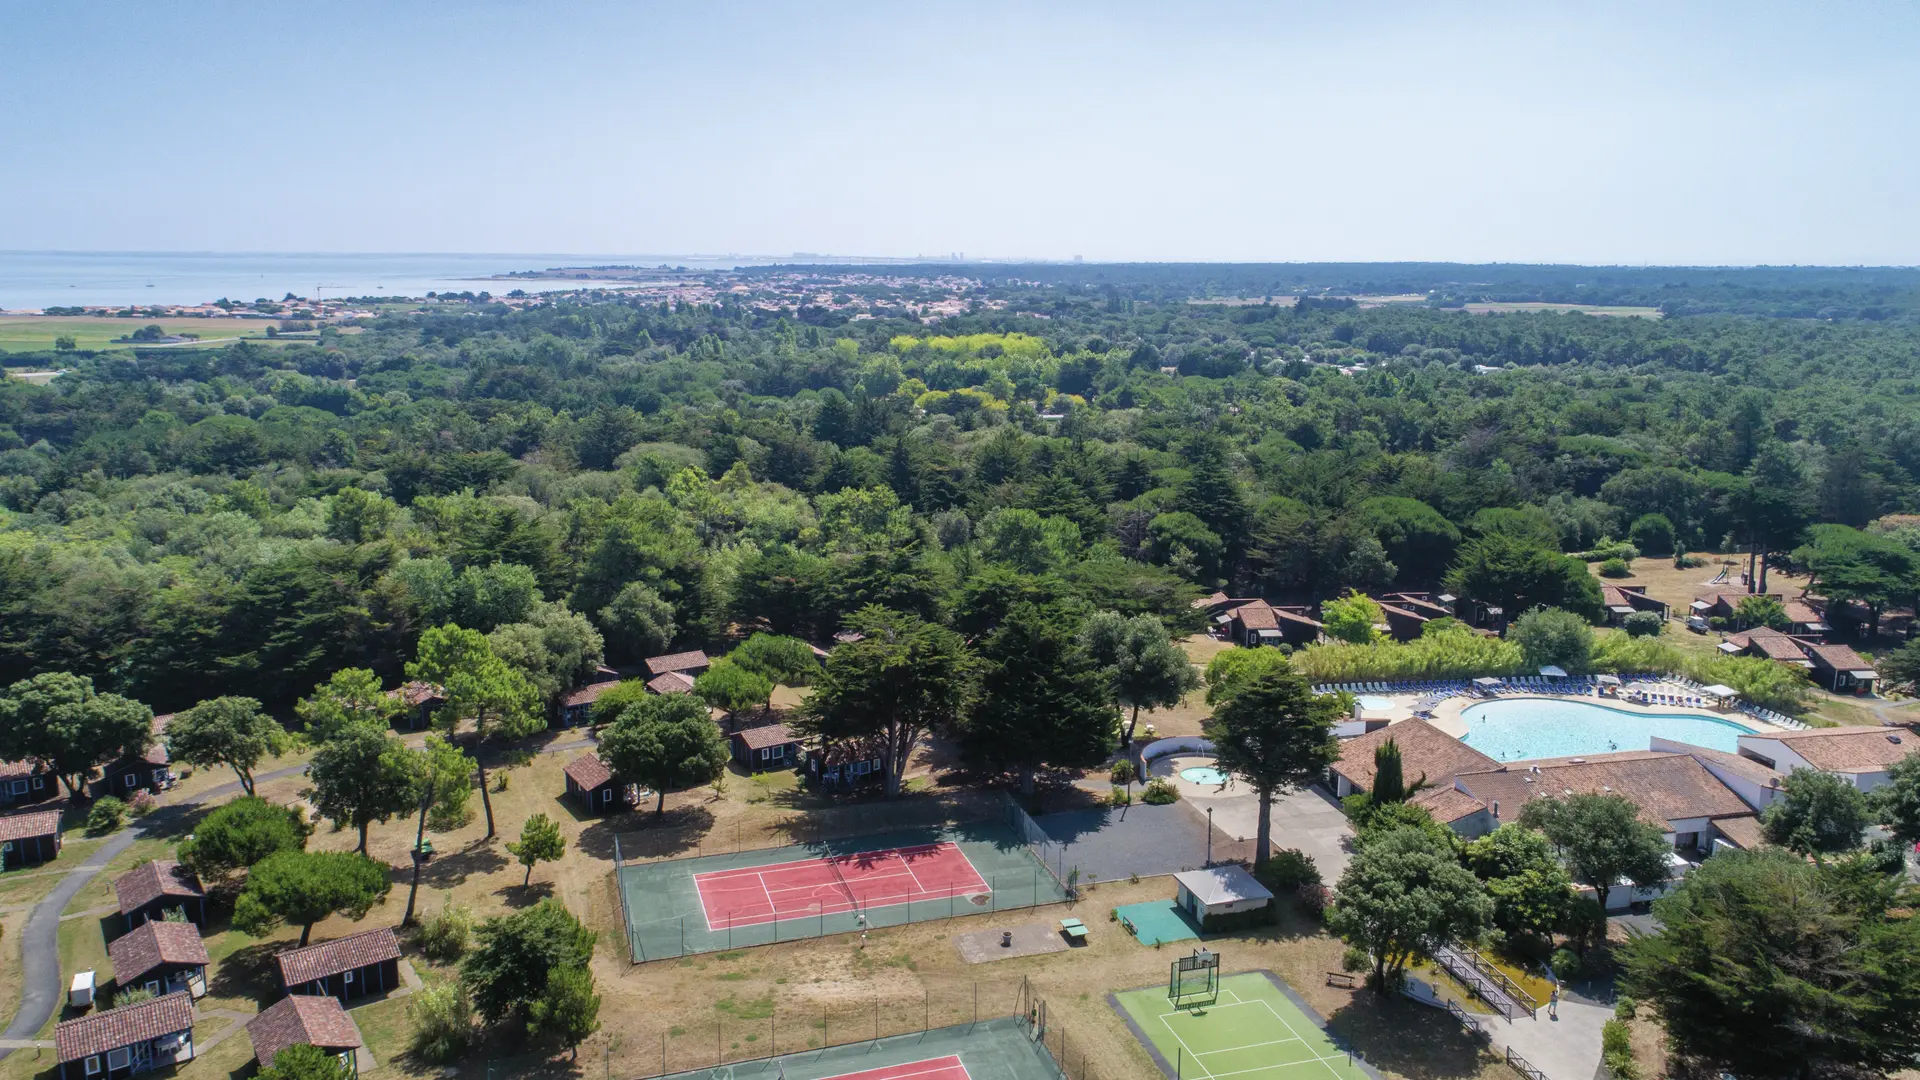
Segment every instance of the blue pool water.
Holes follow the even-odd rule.
[[[1227,783],[1227,776],[1220,770],[1212,766],[1193,766],[1180,770],[1179,774],[1183,779],[1196,784],[1218,786]]]
[[[1648,750],[1650,738],[1656,736],[1731,753],[1737,750],[1737,736],[1754,730],[1733,722],[1705,716],[1643,713],[1582,701],[1549,698],[1494,700],[1469,706],[1461,715],[1469,730],[1462,740],[1497,761],[1596,754],[1617,750]]]

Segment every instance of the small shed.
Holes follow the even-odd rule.
[[[177,993],[127,1006],[106,1010],[58,1024],[54,1032],[60,1080],[111,1080],[182,1064],[193,1059],[194,1003],[187,993]]]
[[[161,919],[167,910],[178,909],[196,926],[204,924],[205,894],[195,875],[177,862],[154,860],[128,872],[113,881],[119,909],[129,931],[144,923]]]
[[[1259,924],[1271,920],[1273,893],[1240,866],[1230,864],[1176,873],[1176,904],[1207,932]]]
[[[730,742],[733,761],[748,771],[790,768],[798,763],[801,747],[800,738],[783,723],[775,722],[747,727],[731,734]]]
[[[255,1059],[261,1068],[269,1067],[280,1051],[295,1045],[312,1045],[339,1058],[349,1077],[358,1076],[357,1051],[365,1044],[356,1024],[340,1002],[329,996],[291,995],[274,1004],[247,1022],[246,1030],[254,1049]]]
[[[57,858],[62,843],[60,829],[62,814],[57,809],[0,816],[0,870],[9,870],[21,866],[42,863]]]
[[[576,758],[565,767],[567,794],[581,804],[582,808],[590,814],[603,814],[625,809],[622,786],[609,766],[597,754],[587,753]]]
[[[392,928],[384,927],[342,938],[281,953],[275,956],[282,986],[287,994],[329,995],[344,1001],[394,989],[400,985],[398,966],[400,954],[397,938]]]
[[[114,940],[108,948],[117,991],[144,986],[158,996],[184,991],[197,999],[207,994],[206,970],[211,959],[197,927],[193,923],[152,921]]]

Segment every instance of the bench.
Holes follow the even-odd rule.
[[[1344,988],[1357,988],[1357,977],[1353,973],[1328,971],[1326,975],[1327,985]]]
[[[1077,940],[1086,939],[1088,935],[1088,929],[1080,919],[1069,917],[1060,920],[1061,931],[1070,938]]]

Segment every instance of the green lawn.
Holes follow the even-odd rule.
[[[1366,1080],[1367,1070],[1334,1042],[1322,1026],[1270,975],[1257,972],[1222,977],[1218,1001],[1210,1005],[1175,1007],[1164,984],[1116,994],[1114,1002],[1169,1075],[1183,1078],[1245,1077],[1249,1080],[1330,1080]]]
[[[86,317],[0,316],[0,353],[52,350],[57,336],[74,335],[79,349],[118,349],[132,346],[114,343],[112,339],[129,335],[139,328],[156,323],[170,334],[193,334],[204,340],[221,339],[247,336],[264,337],[269,320],[178,318],[171,319]]]

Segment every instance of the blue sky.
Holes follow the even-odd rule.
[[[1920,6],[1904,4],[809,4],[75,4],[13,1],[0,6],[0,249],[782,253],[1196,260],[1428,259],[1637,263],[1920,263]]]

